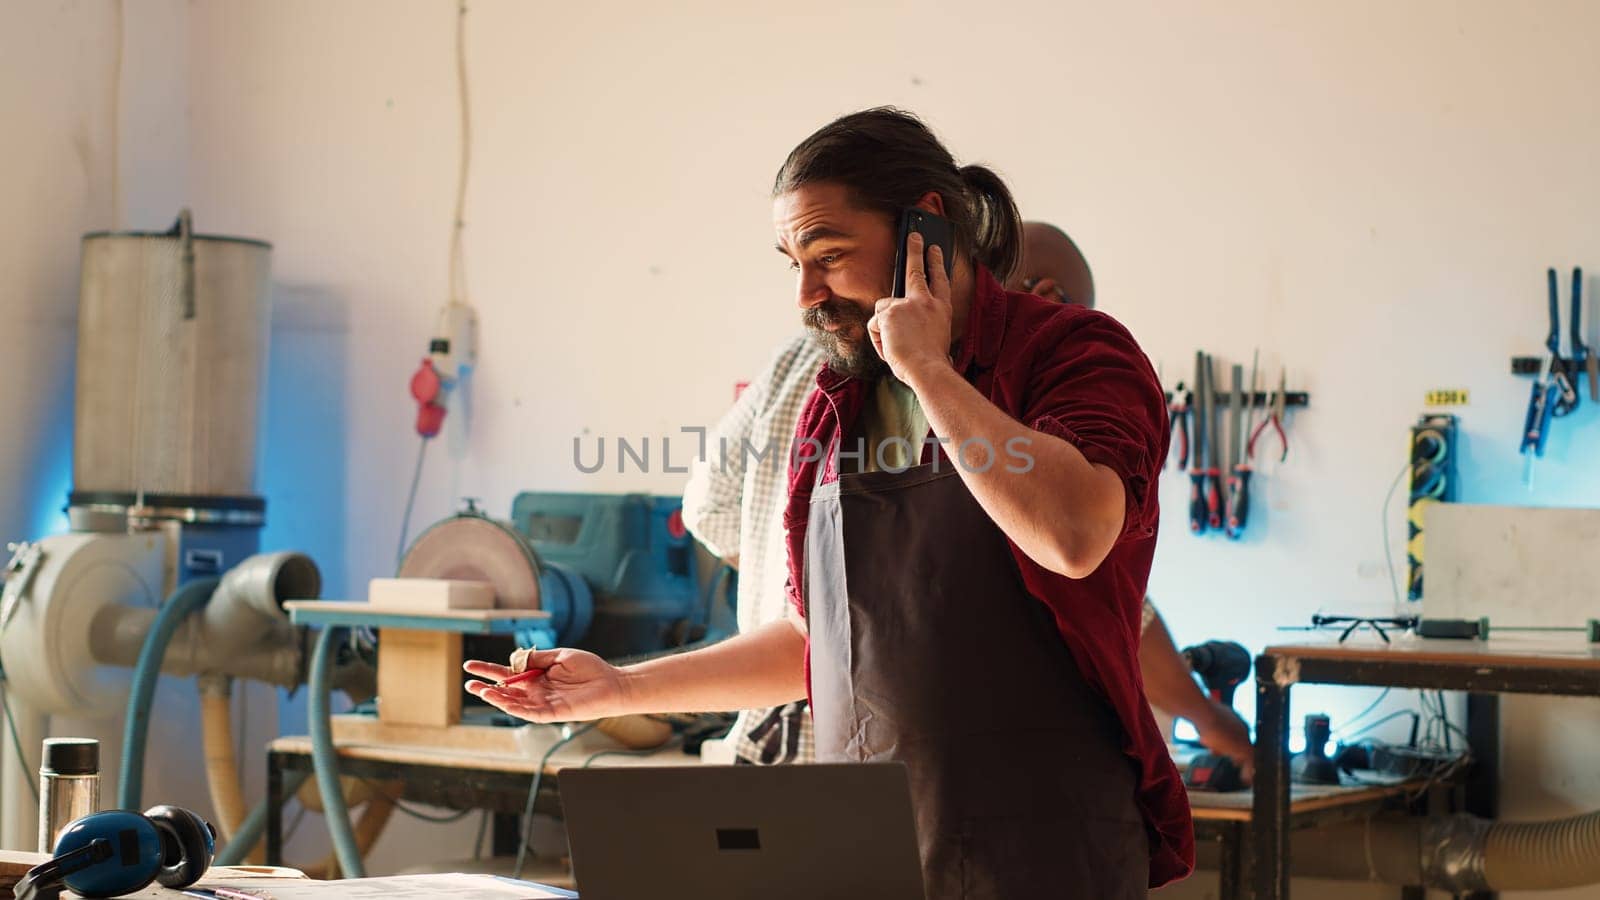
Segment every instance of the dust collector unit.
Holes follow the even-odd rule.
[[[130,517],[220,526],[259,527],[264,519],[264,502],[255,491],[258,420],[264,388],[270,316],[269,275],[271,245],[259,240],[192,234],[187,209],[171,232],[94,233],[83,237],[79,312],[73,486],[68,512],[74,531],[122,530]]]

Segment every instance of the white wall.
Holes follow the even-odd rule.
[[[1591,163],[1600,128],[1600,62],[1590,49],[1600,9],[1579,0],[1523,5],[1477,2],[1230,4],[1228,13],[1180,4],[1036,2],[883,4],[815,10],[772,4],[548,4],[477,0],[468,18],[475,140],[466,261],[484,336],[468,417],[453,411],[449,451],[429,460],[413,528],[444,515],[466,494],[503,513],[518,489],[677,491],[681,478],[661,472],[584,476],[572,466],[573,437],[659,436],[708,421],[795,322],[790,276],[770,247],[769,179],[789,147],[836,113],[885,102],[924,114],[961,158],[989,162],[1010,179],[1026,214],[1066,226],[1094,262],[1102,307],[1127,322],[1174,382],[1200,347],[1243,363],[1257,345],[1314,403],[1291,420],[1292,458],[1258,477],[1255,529],[1241,545],[1189,537],[1183,523],[1184,481],[1170,475],[1162,494],[1168,513],[1151,587],[1180,641],[1230,635],[1257,649],[1315,610],[1385,609],[1391,604],[1379,527],[1383,495],[1405,457],[1405,431],[1430,387],[1467,387],[1462,500],[1600,506],[1600,478],[1589,464],[1597,403],[1558,425],[1533,494],[1520,489],[1515,448],[1528,386],[1505,374],[1507,356],[1535,352],[1543,335],[1543,268],[1590,264],[1600,223],[1600,173]],[[137,123],[163,122],[122,153],[161,174],[186,146],[182,191],[202,229],[271,239],[279,302],[263,485],[274,503],[267,545],[310,549],[330,574],[330,594],[352,594],[390,566],[414,450],[406,385],[443,299],[457,148],[452,3],[198,3],[187,10],[187,49],[151,78],[148,93],[187,99]],[[63,6],[20,13],[59,42],[7,39],[7,57],[59,70],[46,96],[0,83],[35,127],[8,166],[0,191],[27,191],[28,217],[8,211],[9,264],[36,285],[0,284],[10,309],[41,317],[33,367],[61,404],[70,335],[69,311],[77,234],[107,212],[59,220],[89,194],[87,171],[107,172],[106,7]],[[37,491],[38,444],[10,433],[0,460],[0,491]],[[1295,709],[1353,713],[1366,694],[1298,689]],[[124,203],[163,225],[179,192],[122,190]],[[404,832],[379,844],[380,869],[412,846]],[[74,134],[87,134],[96,164],[72,168]],[[50,403],[29,396],[24,429],[45,426]],[[1403,563],[1403,500],[1390,511],[1397,562]],[[93,35],[81,66],[64,60]],[[1542,764],[1579,766],[1578,750]]]
[[[111,6],[7,5],[0,14],[0,148],[0,302],[7,324],[7,360],[14,388],[8,392],[6,427],[0,430],[0,541],[24,541],[65,524],[60,514],[71,479],[72,396],[77,286],[77,236],[110,220],[115,153],[115,112],[110,103],[117,30]],[[25,792],[37,777],[38,747],[27,747],[22,767],[9,747],[0,755],[5,761],[0,794]],[[26,833],[27,813],[19,807],[0,826],[6,837]],[[31,731],[26,713],[7,695],[7,708],[16,710],[23,732]]]
[[[7,363],[12,376],[5,427],[0,433],[0,532],[5,540],[22,540],[56,524],[70,481],[71,408],[77,292],[78,237],[87,230],[105,227],[112,215],[110,184],[114,167],[114,112],[110,106],[115,29],[113,8],[105,4],[18,4],[0,8],[0,107],[7,125],[0,132],[0,158],[5,174],[0,180],[0,305],[7,321]]]
[[[418,521],[449,511],[455,494],[472,493],[501,510],[519,488],[675,490],[681,479],[665,473],[582,476],[571,463],[573,436],[657,435],[708,420],[795,321],[790,277],[770,248],[767,184],[789,146],[834,113],[884,101],[921,111],[962,156],[991,162],[1010,178],[1027,214],[1065,224],[1094,261],[1104,308],[1128,322],[1172,380],[1189,370],[1196,345],[1246,363],[1254,346],[1314,396],[1312,411],[1293,417],[1291,464],[1263,474],[1261,528],[1242,546],[1166,534],[1153,586],[1181,631],[1203,630],[1212,602],[1226,598],[1252,644],[1318,607],[1387,606],[1378,509],[1426,387],[1468,387],[1466,495],[1517,497],[1515,445],[1527,384],[1506,376],[1506,357],[1539,349],[1544,266],[1580,263],[1595,226],[1596,175],[1587,162],[1600,117],[1586,94],[1600,63],[1580,50],[1599,13],[1581,2],[1516,9],[1492,3],[1345,4],[1290,12],[1275,4],[1237,4],[1231,16],[1146,5],[991,3],[985,25],[946,5],[857,5],[842,21],[744,4],[569,6],[485,2],[474,4],[468,40],[476,131],[466,259],[484,336],[469,441],[428,467]],[[406,386],[442,299],[457,152],[450,4],[201,4],[192,27],[193,192],[198,218],[214,228],[274,239],[279,282],[321,291],[320,308],[346,311],[345,468],[352,473],[341,511],[366,523],[345,537],[350,590],[387,562],[412,458]],[[1560,422],[1531,503],[1600,501],[1574,438],[1592,419]],[[1179,479],[1171,478],[1167,505],[1177,526]]]
[[[7,321],[7,360],[12,376],[5,427],[0,433],[0,541],[28,540],[65,530],[64,506],[71,481],[74,370],[80,236],[87,232],[122,228],[166,230],[187,194],[188,105],[187,4],[177,0],[147,0],[125,11],[121,3],[103,1],[12,4],[0,7],[0,155],[0,304]],[[162,679],[154,708],[144,797],[151,802],[173,802],[209,811],[205,785],[192,777],[202,761],[198,740],[198,701],[192,679]],[[57,716],[48,734],[96,737],[102,741],[104,803],[115,802],[122,720]],[[277,732],[273,691],[251,685],[249,700],[236,702],[236,725],[248,747]],[[265,777],[260,752],[254,752],[244,767],[256,796]],[[36,781],[39,749],[24,747],[27,775],[8,790]]]

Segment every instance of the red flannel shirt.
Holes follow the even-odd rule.
[[[976,294],[954,364],[992,403],[1029,427],[1072,443],[1091,463],[1107,466],[1121,478],[1127,498],[1123,531],[1105,561],[1090,575],[1077,581],[1046,570],[1010,542],[1024,582],[1030,593],[1050,607],[1061,634],[1088,683],[1102,694],[1124,724],[1125,752],[1136,760],[1141,771],[1137,799],[1151,836],[1150,887],[1185,877],[1193,869],[1195,848],[1187,794],[1145,697],[1138,659],[1141,611],[1156,542],[1158,519],[1157,481],[1169,443],[1169,422],[1163,393],[1149,362],[1127,330],[1104,313],[1003,289],[987,270],[979,266]],[[836,443],[860,415],[867,384],[823,368],[799,418],[793,459],[784,522],[788,545],[789,599],[804,613],[799,591],[811,493],[823,465],[822,482],[837,480]],[[810,664],[808,643],[806,663],[808,685]]]

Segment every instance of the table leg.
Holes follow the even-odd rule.
[[[518,814],[495,813],[493,817],[491,857],[515,857],[518,851],[521,838],[521,820]]]
[[[1260,655],[1256,662],[1257,689],[1254,793],[1251,825],[1252,837],[1252,878],[1255,900],[1288,900],[1290,879],[1288,819],[1289,801],[1289,756],[1286,737],[1290,704],[1288,684],[1277,684],[1277,667],[1275,658]]]
[[[1473,764],[1466,777],[1465,786],[1465,811],[1482,818],[1492,819],[1498,816],[1498,772],[1500,765],[1500,746],[1499,696],[1494,694],[1467,694],[1466,730],[1473,757]],[[1496,900],[1498,892],[1482,891],[1465,894],[1466,900]]]
[[[1218,900],[1242,900],[1243,894],[1242,868],[1244,835],[1242,825],[1234,822],[1230,828],[1226,828],[1220,841],[1219,876]]]
[[[267,757],[266,829],[265,860],[266,864],[275,866],[282,865],[282,840],[283,772],[281,755],[275,752],[268,752]]]

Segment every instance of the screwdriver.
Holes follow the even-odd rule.
[[[1233,469],[1230,491],[1229,514],[1227,535],[1236,540],[1241,537],[1248,518],[1249,504],[1249,484],[1252,472],[1248,452],[1243,452],[1238,457]],[[1250,391],[1245,402],[1246,414],[1243,435],[1250,435],[1258,383],[1259,348],[1257,348],[1252,362]]]
[[[1195,401],[1191,414],[1193,418],[1193,443],[1191,461],[1190,531],[1200,535],[1205,531],[1207,522],[1204,452],[1206,440],[1206,426],[1208,386],[1205,380],[1204,353],[1197,350],[1195,376]]]
[[[1600,353],[1592,353],[1582,340],[1581,322],[1582,302],[1582,268],[1575,267],[1572,274],[1571,340],[1572,344],[1574,379],[1580,370],[1586,370],[1591,401],[1600,401]]]
[[[1207,502],[1208,528],[1220,531],[1223,527],[1223,471],[1219,456],[1217,421],[1215,406],[1216,397],[1214,373],[1211,356],[1205,356],[1207,405],[1207,426],[1209,430],[1207,480]]]

